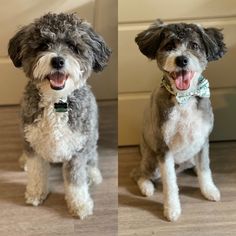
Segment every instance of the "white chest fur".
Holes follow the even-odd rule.
[[[191,158],[198,153],[201,149],[207,138],[212,127],[210,122],[203,119],[203,115],[201,110],[197,109],[196,99],[191,99],[186,105],[182,105],[176,104],[170,114],[168,120],[164,124],[162,128],[164,139],[170,150],[174,156],[176,163],[181,163]]]
[[[70,160],[72,156],[75,151],[80,149],[84,146],[85,142],[85,136],[81,135],[78,131],[73,131],[69,128],[68,123],[68,112],[56,112],[54,108],[54,103],[46,105],[42,114],[43,115],[33,122],[35,123],[25,126],[24,130],[25,138],[30,144],[36,153],[46,160],[53,162],[61,162],[66,160]]]

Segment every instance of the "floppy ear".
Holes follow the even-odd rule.
[[[156,57],[156,53],[160,45],[162,38],[162,31],[164,28],[164,27],[163,23],[159,20],[158,20],[152,24],[149,28],[140,33],[136,36],[135,41],[138,45],[141,52],[146,56],[151,59],[155,59]]]
[[[22,65],[22,40],[24,39],[26,31],[26,27],[24,27],[19,31],[18,31],[14,37],[10,39],[8,46],[8,53],[16,68],[17,67],[21,67]]]
[[[205,46],[207,58],[208,61],[212,61],[220,59],[226,52],[226,46],[222,39],[224,39],[220,29],[214,28],[205,28],[201,30],[201,31],[203,42]]]
[[[107,45],[102,37],[95,32],[90,25],[86,23],[87,24],[86,37],[84,37],[85,41],[90,47],[92,49],[93,57],[93,70],[96,72],[102,71],[107,64],[108,61],[111,54],[111,50]]]

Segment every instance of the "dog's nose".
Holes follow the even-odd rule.
[[[188,58],[185,56],[179,56],[177,57],[176,57],[175,61],[177,66],[180,67],[185,67],[188,63]]]
[[[53,68],[58,69],[64,68],[63,67],[65,63],[64,59],[61,57],[53,57],[51,60],[51,64]]]

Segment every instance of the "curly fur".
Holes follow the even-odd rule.
[[[97,153],[98,127],[98,112],[95,98],[86,82],[92,71],[97,72],[103,70],[108,61],[111,52],[102,37],[95,32],[89,24],[74,14],[57,14],[49,13],[26,26],[22,27],[10,41],[8,51],[11,59],[16,67],[22,67],[29,80],[25,90],[21,105],[22,115],[22,124],[24,144],[24,153],[21,160],[27,158],[28,183],[25,196],[27,204],[40,205],[49,193],[47,179],[49,168],[49,162],[64,162],[63,167],[66,196],[69,209],[72,214],[82,219],[93,213],[93,202],[89,194],[88,183],[101,183],[102,177],[98,167]],[[60,73],[67,76],[64,87],[59,90],[53,90],[47,77],[54,73]],[[54,104],[62,101],[68,104],[67,112],[56,112]],[[60,68],[54,68],[52,62],[55,57],[63,58],[65,64]]]
[[[155,89],[152,93],[151,98],[144,114],[142,135],[140,148],[142,157],[139,167],[134,170],[132,174],[140,189],[143,195],[150,196],[154,194],[154,184],[161,176],[163,184],[164,200],[164,215],[171,221],[176,221],[179,217],[181,213],[181,209],[176,178],[176,173],[195,166],[199,180],[201,192],[207,199],[215,201],[220,200],[220,193],[212,180],[211,171],[209,165],[209,148],[208,139],[213,127],[213,116],[211,104],[209,98],[205,98],[194,96],[190,98],[187,104],[182,105],[177,102],[176,98],[163,87]],[[216,60],[223,56],[226,51],[222,33],[217,28],[211,28],[205,29],[198,25],[181,23],[179,24],[166,24],[159,21],[153,23],[149,28],[138,34],[135,40],[138,45],[141,52],[150,59],[155,59],[159,68],[163,71],[165,80],[167,81],[174,91],[181,93],[175,85],[174,79],[171,75],[172,72],[176,73],[183,70],[188,71],[193,71],[194,75],[191,80],[188,90],[196,89],[198,78],[205,69],[209,61]],[[185,56],[187,61],[186,65],[178,66],[176,58]],[[175,165],[180,166],[175,170]]]

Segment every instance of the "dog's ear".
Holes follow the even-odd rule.
[[[165,25],[159,20],[158,20],[152,24],[149,28],[140,33],[136,36],[135,41],[139,47],[140,51],[146,56],[150,59],[155,59],[156,57],[156,53],[160,45],[162,38],[162,32],[165,27]]]
[[[226,52],[227,51],[226,46],[223,40],[224,38],[222,33],[220,29],[214,28],[205,28],[201,29],[201,35],[206,51],[207,59],[208,61],[212,61],[220,59]]]
[[[22,41],[25,37],[26,32],[27,28],[28,27],[24,27],[16,33],[14,37],[10,39],[8,46],[8,53],[16,68],[17,67],[21,67],[22,65]]]
[[[111,50],[107,45],[102,37],[95,32],[90,25],[87,22],[83,24],[86,25],[86,35],[83,35],[83,40],[88,44],[92,51],[93,61],[93,70],[96,72],[102,71],[105,66],[107,65],[109,58],[111,54]]]

